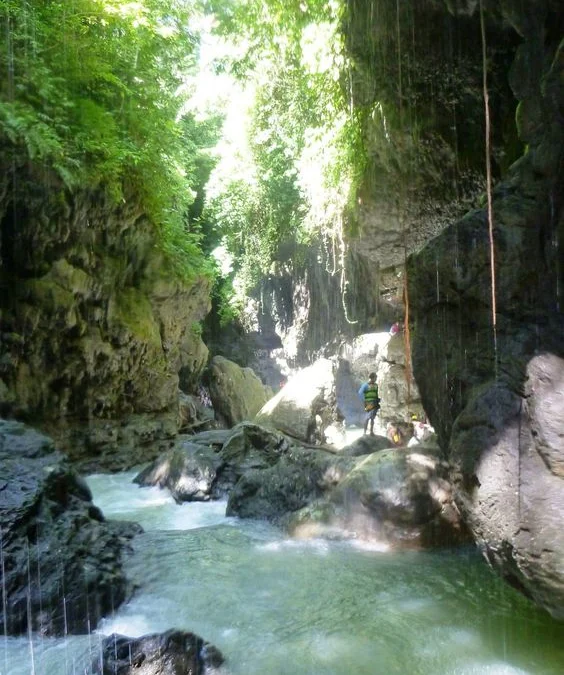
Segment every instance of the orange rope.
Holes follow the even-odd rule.
[[[492,183],[491,168],[491,130],[487,73],[486,34],[482,0],[480,0],[480,20],[482,44],[483,78],[483,91],[485,110],[485,132],[486,154],[486,173],[487,207],[488,228],[489,234],[491,286],[492,316],[492,320],[494,344],[494,366],[497,379],[497,323],[495,264],[495,255],[493,231]]]

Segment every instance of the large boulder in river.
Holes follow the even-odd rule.
[[[169,489],[176,502],[197,501],[209,501],[212,487],[215,480],[218,468],[222,464],[222,460],[214,450],[206,445],[193,443],[190,436],[179,436],[173,447],[153,462],[134,478],[134,482],[142,486],[157,486]]]
[[[137,638],[133,638],[116,634],[111,635],[103,640],[101,650],[96,649],[92,656],[91,675],[202,675],[221,665],[224,660],[220,650],[193,633],[177,630],[170,630],[164,633],[147,635]]]
[[[212,360],[209,367],[209,392],[217,418],[228,426],[233,426],[245,420],[251,420],[269,399],[272,393],[270,389],[265,386],[250,368],[242,368],[235,363],[221,356],[215,356]]]
[[[341,425],[343,418],[337,406],[336,391],[336,379],[337,365],[335,361],[327,359],[320,359],[312,365],[300,371],[290,379],[283,389],[262,408],[255,418],[257,424],[275,428],[297,439],[308,443],[325,440],[325,430],[330,426]]]
[[[355,467],[340,482],[325,501],[315,503],[294,516],[289,523],[290,530],[298,536],[309,535],[321,536],[340,532],[344,535],[362,539],[375,540],[402,547],[428,547],[457,544],[467,538],[467,531],[462,523],[459,512],[453,502],[452,488],[448,480],[448,465],[438,457],[438,447],[420,445],[415,453],[402,449],[385,450],[358,459]]]
[[[281,455],[287,452],[290,446],[289,440],[278,432],[247,422],[243,422],[231,429],[204,432],[190,436],[179,436],[174,446],[149,465],[134,478],[134,482],[142,486],[156,486],[169,489],[176,502],[191,501],[203,501],[223,497],[245,473],[253,469],[267,469],[277,462]]]
[[[90,491],[86,484],[70,467],[67,461],[55,448],[51,439],[17,422],[0,421],[0,516],[2,540],[3,573],[2,588],[5,595],[5,612],[0,613],[0,633],[18,635],[32,630],[47,635],[61,635],[65,633],[87,633],[103,616],[113,612],[132,590],[123,570],[124,553],[129,550],[130,539],[142,528],[132,523],[106,522],[100,510],[92,503]]]
[[[273,445],[267,455],[263,455],[260,448],[255,447],[239,454],[237,466],[245,466],[245,470],[229,494],[227,515],[234,515],[245,518],[262,518],[282,525],[290,515],[326,494],[339,483],[355,464],[354,458],[340,456],[321,448],[307,448],[283,438],[279,445]]]

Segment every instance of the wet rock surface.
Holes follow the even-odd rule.
[[[97,652],[92,657],[92,675],[204,675],[222,664],[224,660],[220,650],[193,633],[176,630],[171,630],[164,633],[147,635],[139,638],[132,638],[114,633],[102,642],[101,654]]]
[[[390,441],[382,436],[365,436],[339,451],[325,447],[305,445],[277,431],[246,422],[231,429],[204,433],[185,438],[178,446],[145,469],[134,481],[142,485],[158,485],[169,489],[177,501],[204,500],[228,496],[227,515],[267,520],[288,529],[298,536],[356,537],[404,546],[427,547],[450,545],[467,540],[467,531],[461,523],[460,514],[453,502],[451,485],[448,479],[448,465],[440,457],[438,446],[430,442],[420,444],[412,448],[390,448]]]
[[[294,375],[277,395],[273,398],[259,411],[254,420],[258,424],[276,429],[305,443],[325,441],[325,428],[342,425],[344,418],[337,405],[336,380],[338,365],[335,361],[328,359],[319,359],[314,364]]]
[[[353,458],[341,457],[321,449],[303,448],[296,445],[288,448],[275,463],[262,469],[256,468],[245,472],[235,485],[230,493],[226,514],[247,518],[263,518],[275,523],[283,524],[288,515],[304,507],[327,493],[340,482],[355,464]]]
[[[457,502],[487,560],[496,567],[507,581],[550,611],[557,618],[564,619],[564,533],[562,527],[562,515],[564,511],[564,448],[562,444],[564,429],[564,360],[548,354],[535,356],[529,364],[524,400],[501,383],[486,387],[471,400],[454,425],[451,443],[452,460],[456,467],[455,482]]]
[[[133,480],[140,485],[157,485],[168,488],[177,501],[207,500],[229,496],[227,514],[278,522],[289,513],[299,509],[328,491],[354,466],[355,460],[318,447],[307,447],[277,431],[246,422],[228,431],[205,432],[183,440],[176,447],[151,464]]]
[[[98,508],[92,503],[90,491],[86,484],[70,467],[67,460],[56,449],[51,439],[19,423],[1,420],[0,425],[0,516],[6,614],[0,614],[0,632],[10,635],[24,634],[31,630],[46,635],[62,635],[66,633],[89,633],[101,617],[112,613],[133,591],[123,571],[123,562],[133,536],[142,530],[134,523],[107,522]]]
[[[201,444],[192,443],[189,436],[179,436],[176,441],[173,448],[153,462],[134,478],[134,482],[142,486],[157,486],[169,489],[172,496],[177,502],[194,501],[206,501],[210,499],[212,487],[217,475],[217,470],[223,463],[221,458],[212,447]]]
[[[375,541],[398,547],[424,548],[455,545],[468,540],[468,532],[454,503],[452,487],[449,481],[448,465],[442,461],[437,447],[422,445],[415,449],[389,449],[358,458],[356,465],[330,493],[325,500],[320,500],[289,518],[288,527],[297,536],[340,536]]]
[[[258,412],[272,395],[272,391],[262,383],[251,368],[242,368],[235,363],[221,356],[215,356],[209,366],[209,392],[216,415],[220,422],[230,427],[243,421],[253,419]]]

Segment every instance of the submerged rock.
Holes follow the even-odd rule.
[[[123,571],[123,559],[133,536],[143,530],[134,523],[106,522],[101,512],[92,502],[89,487],[70,467],[67,461],[55,448],[52,440],[17,422],[0,421],[0,499],[1,545],[3,561],[3,590],[6,594],[6,613],[0,614],[0,633],[16,635],[32,630],[47,635],[88,633],[103,616],[110,614],[127,598],[132,589]]]
[[[92,656],[91,675],[203,675],[223,663],[224,659],[220,651],[212,645],[193,633],[176,630],[170,630],[161,634],[152,634],[136,638],[115,634],[103,639],[101,653],[97,650]]]

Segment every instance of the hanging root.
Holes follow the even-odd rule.
[[[411,360],[411,352],[410,331],[409,320],[410,322],[409,309],[408,274],[407,271],[407,257],[404,263],[404,289],[403,293],[404,297],[405,316],[404,321],[404,334],[405,356],[405,373],[407,389],[407,406],[409,407],[411,400],[411,379],[412,375]]]
[[[496,380],[498,371],[497,328],[497,323],[495,263],[495,253],[493,231],[492,183],[491,166],[491,130],[487,73],[487,56],[485,23],[482,0],[480,0],[480,18],[482,49],[483,75],[483,92],[485,112],[485,134],[486,156],[486,178],[487,200],[487,211],[490,255],[491,291],[493,336],[494,346],[494,366]]]
[[[346,303],[346,296],[348,288],[348,281],[346,275],[346,256],[347,248],[344,236],[343,227],[343,220],[340,216],[339,221],[338,235],[339,243],[339,252],[340,250],[339,260],[341,272],[340,287],[342,305],[346,322],[349,324],[354,324],[358,323],[358,320],[353,320],[349,318],[348,309]]]

